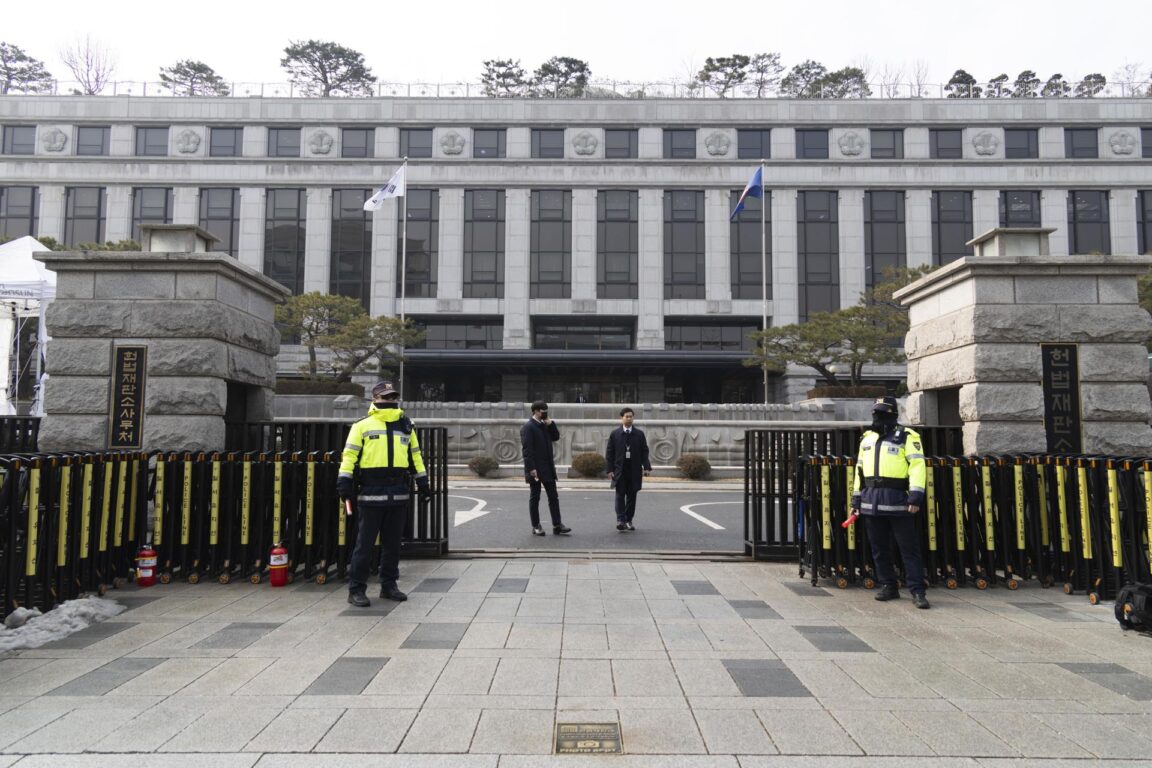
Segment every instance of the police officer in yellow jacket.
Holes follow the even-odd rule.
[[[928,609],[930,605],[926,598],[922,558],[915,517],[925,504],[926,470],[921,437],[916,431],[898,424],[898,406],[894,396],[877,399],[873,407],[873,425],[863,434],[856,466],[852,512],[863,516],[874,559],[879,590],[874,599],[888,601],[900,597],[892,557],[892,538],[896,539],[904,564],[905,580],[917,608]]]
[[[399,394],[391,382],[382,381],[372,389],[373,400],[367,417],[352,425],[344,450],[337,483],[339,497],[344,500],[347,514],[351,515],[353,498],[359,511],[358,533],[349,571],[349,591],[348,602],[358,607],[367,607],[371,604],[366,596],[370,554],[379,533],[381,540],[380,597],[403,602],[408,596],[397,587],[399,554],[410,490],[409,477],[414,475],[421,497],[431,493],[414,425],[399,407]]]

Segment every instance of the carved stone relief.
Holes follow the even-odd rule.
[[[994,155],[999,147],[1000,141],[996,135],[987,131],[983,131],[972,137],[972,144],[977,155],[984,156],[989,156]]]
[[[54,127],[41,132],[41,145],[45,151],[55,153],[62,152],[66,146],[68,137],[64,132]]]
[[[445,155],[460,155],[462,152],[466,143],[465,139],[458,133],[452,131],[443,135],[440,140],[440,145],[442,150]]]
[[[196,153],[201,143],[201,137],[196,131],[189,129],[184,129],[176,136],[176,148],[179,153],[188,154]]]
[[[588,156],[594,154],[598,146],[598,140],[596,136],[589,132],[584,131],[578,134],[573,139],[572,144],[576,154],[582,156]]]
[[[707,137],[705,141],[705,146],[708,153],[713,156],[726,156],[730,148],[731,140],[726,134],[719,132],[714,132]]]
[[[327,155],[332,149],[334,142],[333,137],[324,130],[317,130],[311,134],[309,141],[309,146],[313,154]]]
[[[1133,135],[1125,131],[1118,131],[1109,136],[1109,144],[1114,155],[1131,155],[1135,150],[1137,142]]]
[[[857,133],[853,131],[849,131],[841,136],[838,140],[838,144],[843,155],[848,156],[859,156],[863,151],[867,145],[866,140]]]

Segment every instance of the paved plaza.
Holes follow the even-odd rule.
[[[962,766],[1152,766],[1152,638],[1120,631],[1111,609],[1029,582],[1020,590],[931,589],[932,611],[916,611],[907,598],[879,605],[865,589],[812,588],[792,564],[642,559],[557,559],[520,557],[405,561],[401,585],[411,596],[403,605],[374,599],[371,609],[352,609],[341,584],[178,584],[112,592],[130,610],[47,647],[0,655],[0,766],[340,766],[509,768],[589,766],[707,768]],[[552,755],[557,723],[613,723],[621,728],[624,756]]]

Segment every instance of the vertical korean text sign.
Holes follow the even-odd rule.
[[[147,347],[142,345],[118,345],[113,348],[113,357],[108,442],[109,449],[137,449],[142,447],[145,395]]]
[[[1042,344],[1044,417],[1048,453],[1080,453],[1082,449],[1082,425],[1078,363],[1078,349],[1076,344]]]

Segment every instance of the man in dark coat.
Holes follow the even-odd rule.
[[[625,407],[620,411],[621,425],[609,435],[606,451],[606,463],[615,493],[615,507],[618,531],[635,531],[633,521],[637,495],[642,486],[643,477],[648,475],[652,469],[649,458],[649,450],[645,435],[640,429],[633,426],[634,414],[633,409]]]
[[[542,488],[546,491],[554,535],[569,534],[571,529],[562,524],[557,489],[557,477],[552,444],[559,441],[560,436],[557,426],[548,416],[548,404],[542,401],[532,403],[532,416],[521,429],[521,437],[525,479],[530,487],[529,509],[533,535],[546,536],[540,522],[539,505]]]

